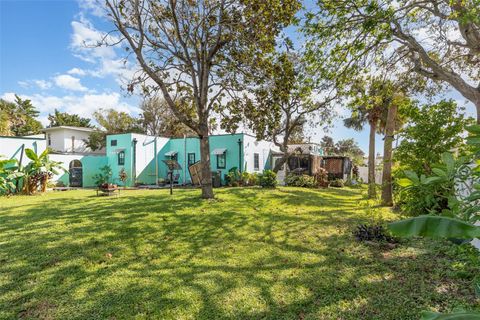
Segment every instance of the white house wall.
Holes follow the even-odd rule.
[[[46,148],[46,141],[43,139],[39,139],[15,137],[0,137],[0,155],[8,159],[14,158],[20,161],[21,155],[21,149],[23,144],[24,149],[28,148],[36,151],[38,155],[43,152]],[[24,153],[23,156],[23,163],[24,165],[30,161]]]
[[[244,169],[248,172],[252,173],[257,172],[263,172],[265,169],[265,167],[271,165],[268,163],[271,150],[279,151],[279,148],[275,146],[273,142],[266,141],[262,140],[260,141],[256,141],[256,138],[248,135],[244,135]],[[255,152],[259,154],[259,166],[258,170],[255,170],[254,165],[254,156]]]
[[[136,176],[138,177],[146,170],[151,170],[147,174],[155,178],[155,166],[153,162],[155,158],[155,137],[146,135],[138,134],[132,134],[132,139],[137,139],[136,150]],[[161,137],[157,137],[157,153],[169,142],[170,138]]]

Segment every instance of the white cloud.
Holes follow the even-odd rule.
[[[44,80],[33,80],[33,83],[37,85],[40,89],[44,90],[48,89],[52,87],[52,83],[48,81]]]
[[[33,86],[35,86],[41,89],[41,90],[45,90],[50,88],[52,87],[52,83],[46,80],[27,80],[25,81],[18,81],[18,83],[21,87],[25,88],[29,88]]]
[[[85,70],[78,68],[75,67],[75,68],[70,69],[67,73],[72,75],[83,76],[87,74],[87,72]]]
[[[57,109],[63,112],[78,114],[83,117],[92,117],[93,112],[101,108],[107,109],[112,108],[118,111],[126,112],[133,115],[139,113],[141,109],[121,100],[122,96],[116,92],[107,92],[103,93],[97,94],[88,93],[81,95],[74,95],[56,96],[39,94],[29,95],[18,95],[23,99],[30,99],[35,107],[39,110],[41,114],[39,118],[45,126],[49,123],[45,121],[47,113],[53,113],[54,110]],[[10,92],[6,92],[0,98],[10,101],[14,101],[15,97],[15,94]]]
[[[106,46],[105,42],[111,44],[119,42],[119,38],[105,33],[96,29],[91,22],[82,15],[80,15],[78,20],[71,22],[73,32],[71,38],[70,48],[75,56],[84,61],[96,66],[89,70],[83,70],[76,68],[72,69],[67,73],[79,75],[87,74],[94,77],[103,78],[109,76],[113,76],[118,84],[123,85],[127,82],[132,79],[137,66],[133,63],[124,59],[118,55],[115,50],[120,47]]]
[[[67,74],[62,74],[64,75],[59,75],[55,77],[54,78],[55,83],[58,87],[69,90],[76,91],[87,91],[88,89],[81,84],[80,79],[79,79]]]

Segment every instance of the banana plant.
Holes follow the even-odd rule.
[[[20,178],[24,176],[23,172],[17,171],[19,170],[18,161],[15,159],[0,159],[0,194],[11,194],[17,192],[17,183]]]
[[[34,193],[40,188],[42,192],[45,192],[46,190],[49,179],[54,175],[58,175],[60,173],[59,170],[63,170],[65,172],[69,172],[61,166],[62,162],[53,161],[49,159],[49,149],[47,149],[38,155],[31,149],[26,148],[25,151],[26,156],[31,160],[24,169],[25,179],[25,191],[28,195]]]
[[[387,226],[394,235],[405,237],[419,236],[433,238],[450,238],[469,239],[480,237],[480,226],[473,224],[478,221],[478,212],[480,212],[480,184],[475,182],[479,180],[480,176],[480,131],[480,125],[475,125],[467,128],[470,133],[466,143],[471,146],[474,153],[477,158],[475,162],[476,166],[473,170],[465,170],[466,174],[459,182],[469,180],[473,183],[473,190],[467,197],[457,202],[462,202],[459,210],[464,210],[463,215],[458,215],[454,217],[428,215],[424,215],[391,223]],[[427,185],[430,183],[444,183],[446,178],[449,182],[454,171],[462,173],[462,169],[466,169],[465,164],[463,168],[456,168],[453,156],[444,154],[442,157],[442,161],[445,166],[443,169],[437,167],[432,170],[435,176],[428,178],[416,177],[411,175],[401,182],[405,187],[422,184]],[[422,312],[422,320],[452,320],[473,319],[480,320],[480,313],[476,312],[458,311],[449,314],[430,312]],[[475,290],[478,296],[480,296],[480,283],[475,283]],[[454,175],[453,183],[459,183],[458,178],[456,182]]]

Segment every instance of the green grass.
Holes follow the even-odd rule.
[[[480,263],[473,251],[464,247],[458,248],[446,241],[420,240],[402,241],[396,248],[355,242],[350,232],[357,224],[379,219],[391,220],[397,218],[390,210],[368,206],[360,189],[341,189],[315,190],[284,188],[273,190],[231,188],[217,190],[218,200],[210,201],[199,200],[199,190],[176,190],[172,198],[166,190],[144,191],[126,191],[118,198],[94,197],[94,191],[86,190],[52,193],[36,196],[18,196],[0,199],[0,318],[85,319],[394,319],[418,319],[421,309],[448,311],[458,307],[472,309],[479,308],[472,285],[473,277],[480,273]]]

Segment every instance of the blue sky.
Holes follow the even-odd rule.
[[[97,40],[104,31],[110,30],[109,25],[94,11],[93,0],[76,1],[72,0],[0,0],[0,97],[11,101],[14,93],[31,100],[41,113],[40,119],[45,125],[48,114],[57,109],[90,117],[92,112],[99,108],[113,108],[137,115],[139,98],[128,96],[121,87],[132,74],[134,66],[122,63],[122,52],[112,48],[86,48],[83,43]],[[368,131],[356,132],[343,127],[339,117],[328,134],[335,139],[355,138],[365,152],[368,148]],[[312,141],[319,141],[325,133],[322,128],[311,128]],[[456,99],[461,105],[465,105],[465,99],[455,93],[449,93],[445,96]],[[377,151],[382,152],[382,138],[377,136]],[[347,112],[338,106],[339,116],[346,116]],[[470,103],[467,109],[469,114],[474,114]]]

